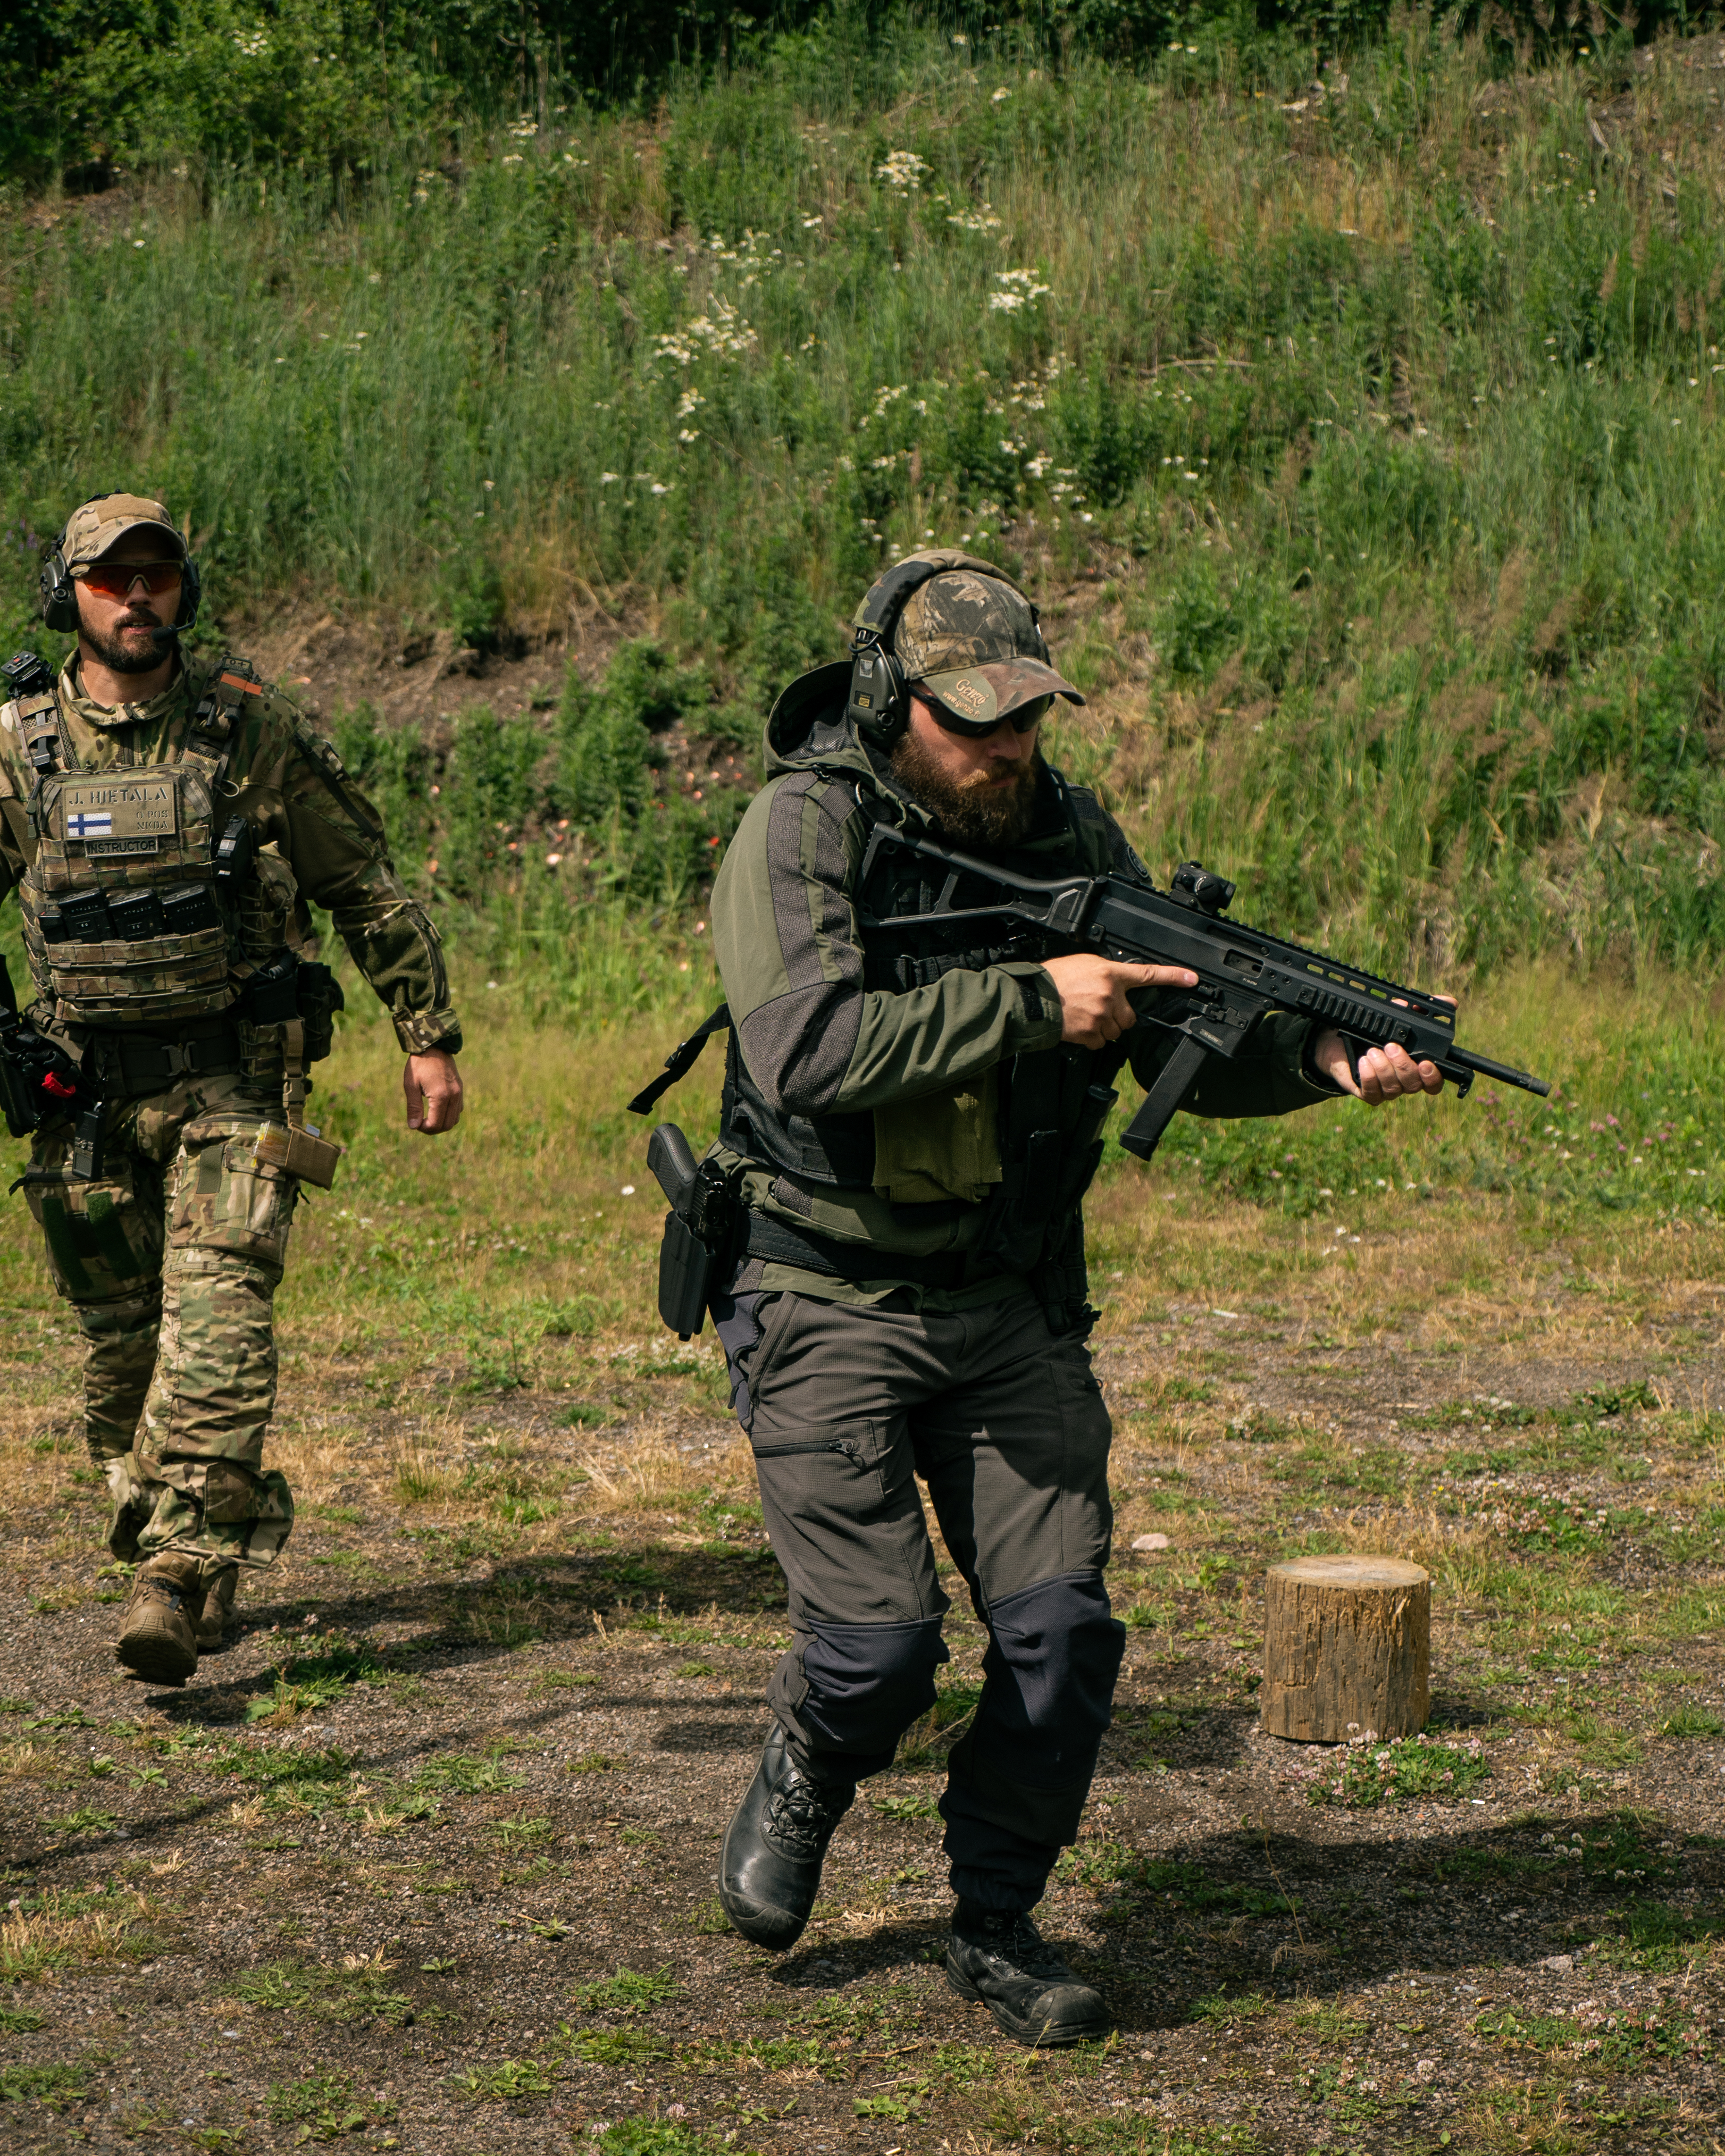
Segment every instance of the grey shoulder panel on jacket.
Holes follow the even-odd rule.
[[[1104,849],[1110,867],[1117,872],[1148,883],[1151,880],[1147,869],[1130,844],[1116,819],[1103,807],[1092,788],[1067,784],[1066,797],[1081,835]]]

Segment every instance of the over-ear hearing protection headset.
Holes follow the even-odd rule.
[[[908,557],[888,568],[870,588],[855,619],[847,716],[860,735],[877,748],[889,750],[910,724],[909,685],[891,646],[894,630],[907,602],[917,589],[937,576],[958,571],[988,576],[1005,584],[1029,605],[1036,631],[1037,649],[1034,655],[1047,664],[1048,652],[1034,604],[1005,572],[991,563],[953,549],[940,549]]]
[[[64,552],[66,526],[63,527],[41,568],[39,582],[39,608],[44,623],[51,629],[64,634],[76,633],[79,624],[74,581],[67,569]],[[163,644],[194,624],[201,600],[201,576],[196,562],[188,552],[182,557],[180,607],[170,629],[157,634]],[[98,495],[90,501],[110,498],[109,495]]]

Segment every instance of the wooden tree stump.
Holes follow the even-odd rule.
[[[1384,1738],[1410,1736],[1424,1728],[1430,1710],[1430,1576],[1412,1563],[1380,1556],[1306,1557],[1271,1567],[1266,1578],[1266,1636],[1261,1726],[1266,1733],[1297,1741],[1337,1743],[1368,1730]]]

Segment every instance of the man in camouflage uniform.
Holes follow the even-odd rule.
[[[142,497],[110,494],[76,511],[43,572],[44,617],[79,639],[57,679],[24,654],[7,671],[13,699],[0,713],[0,895],[17,888],[35,999],[26,1021],[68,1053],[101,1104],[80,1122],[48,1119],[35,1132],[23,1188],[45,1239],[49,1270],[84,1333],[85,1439],[116,1498],[110,1548],[137,1568],[117,1645],[118,1659],[139,1679],[179,1684],[221,1640],[241,1567],[268,1568],[290,1533],[294,1503],[284,1476],[261,1463],[278,1377],[272,1314],[300,1179],[328,1181],[335,1152],[303,1123],[306,1064],[327,1053],[340,993],[316,952],[308,904],[327,907],[355,964],[390,1010],[403,1050],[408,1123],[428,1134],[454,1127],[461,1111],[458,1026],[435,928],[395,874],[379,818],[350,783],[332,747],[240,659],[191,659],[176,640],[197,609],[197,571],[166,508]]]
[[[1034,879],[1144,871],[1111,818],[1042,759],[1038,726],[1055,698],[1084,700],[1052,667],[1030,604],[997,569],[956,553],[936,553],[887,572],[860,611],[853,664],[825,668],[787,690],[768,726],[768,780],[726,853],[711,909],[732,1040],[716,1165],[744,1205],[741,1253],[711,1305],[756,1460],[766,1522],[788,1582],[793,1641],[768,1687],[775,1725],[724,1843],[720,1892],[733,1924],[762,1945],[789,1947],[809,1919],[827,1845],[860,1779],[889,1766],[901,1733],[935,1702],[944,1609],[918,1479],[988,1636],[981,1700],[949,1759],[942,1807],[957,1905],[946,1962],[949,1982],[1024,2043],[1070,2043],[1106,2028],[1103,2003],[1040,1938],[1029,1914],[1078,1825],[1106,1726],[1125,1636],[1108,1600],[1110,1421],[1089,1358],[1081,1198],[1101,1157],[1100,1130],[1123,1066],[1148,1088],[1182,1036],[1151,1024],[1159,991],[1194,985],[1190,972],[1052,952],[998,915],[931,919],[947,872],[900,845],[881,849],[865,872],[870,833],[883,820]],[[1435,1067],[1353,1043],[1291,1012],[1270,1015],[1239,1059],[1210,1058],[1183,1106],[1204,1116],[1276,1115],[1343,1093],[1377,1102],[1441,1089]]]

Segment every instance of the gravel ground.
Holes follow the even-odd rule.
[[[728,1932],[713,1900],[717,1844],[765,1725],[759,1692],[783,1633],[782,1588],[707,1392],[670,1365],[647,1408],[599,1399],[572,1504],[514,1540],[490,1511],[385,1481],[361,1445],[309,1507],[282,1573],[242,1595],[242,1633],[178,1693],[120,1681],[110,1654],[123,1581],[100,1573],[99,1493],[69,1473],[69,1418],[44,1412],[16,1439],[59,1467],[6,1586],[0,1795],[8,1908],[0,1991],[0,2121],[18,2148],[285,2148],[321,2141],[425,2151],[992,2151],[1719,2150],[1722,1889],[1718,1436],[1697,1403],[1718,1380],[1712,1326],[1590,1352],[1585,1330],[1433,1354],[1411,1338],[1337,1346],[1293,1308],[1233,1316],[1177,1304],[1098,1348],[1120,1429],[1116,1601],[1130,1621],[1127,1663],[1082,1843],[1064,1862],[1040,1918],[1117,2010],[1117,2038],[1076,2055],[1026,2055],[943,1984],[938,1768],[980,1664],[981,1628],[955,1620],[950,1690],[891,1773],[867,1786],[834,1848],[816,1920],[794,1953],[770,1957]],[[1306,1547],[1408,1550],[1435,1572],[1433,1732],[1456,1780],[1380,1803],[1313,1802],[1336,1781],[1375,1796],[1383,1764],[1266,1738],[1255,1722],[1263,1562]],[[542,1488],[572,1441],[546,1400],[516,1394],[476,1414],[465,1440],[478,1458],[501,1445]]]

